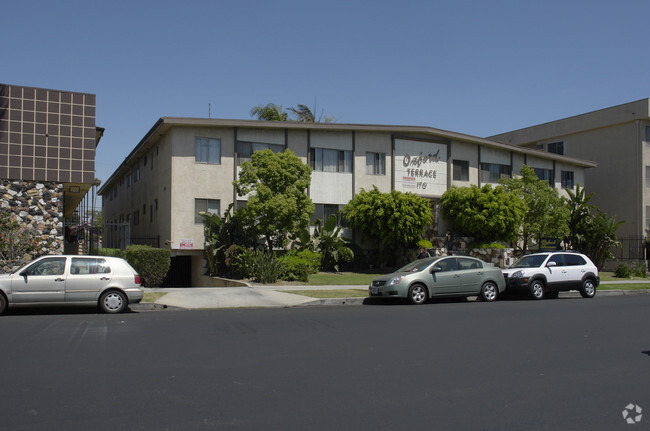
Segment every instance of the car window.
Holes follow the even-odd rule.
[[[63,275],[65,270],[66,258],[47,258],[35,263],[26,269],[27,275],[36,276],[59,275]]]
[[[461,270],[478,269],[483,267],[482,262],[479,261],[474,259],[464,258],[457,258],[458,265],[458,269]]]
[[[397,270],[396,273],[403,272],[419,272],[427,268],[433,262],[435,258],[424,258],[426,259],[421,259],[411,262]]]
[[[573,254],[566,254],[564,255],[566,263],[569,266],[576,266],[585,265],[586,263],[585,259],[582,256]]]
[[[70,271],[72,275],[84,275],[95,274],[110,273],[111,270],[105,259],[99,258],[72,258],[71,267]]]
[[[436,265],[440,267],[442,272],[453,271],[457,270],[458,268],[456,260],[456,258],[449,258],[447,259],[443,259],[437,262]]]
[[[517,260],[514,264],[509,267],[511,268],[527,268],[540,267],[543,263],[548,255],[527,255],[529,256],[524,256]]]
[[[564,259],[564,255],[562,254],[555,254],[550,257],[547,264],[551,262],[555,262],[557,266],[565,266]]]

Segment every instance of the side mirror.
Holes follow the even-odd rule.
[[[442,267],[438,265],[434,265],[431,269],[430,271],[431,273],[440,272],[442,271]]]
[[[549,267],[553,267],[557,266],[557,263],[552,261],[553,262],[548,262],[546,266]]]
[[[24,270],[19,273],[20,276],[27,277],[28,273],[27,269]]]

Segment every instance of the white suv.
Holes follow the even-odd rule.
[[[560,291],[578,290],[583,298],[591,298],[595,296],[597,287],[600,281],[597,267],[593,263],[586,255],[580,253],[567,251],[557,251],[532,254],[522,257],[507,269],[503,270],[503,274],[506,281],[506,287],[508,292],[527,290],[534,299],[551,298],[557,298]]]

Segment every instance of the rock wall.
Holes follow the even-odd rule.
[[[64,249],[63,214],[63,184],[51,182],[18,181],[0,180],[0,208],[11,213],[22,229],[33,232],[36,243],[36,249],[33,255],[25,255],[19,261],[11,262],[0,261],[0,272],[10,272],[37,256],[51,254],[62,254]]]

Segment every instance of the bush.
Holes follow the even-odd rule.
[[[155,287],[160,286],[170,268],[170,251],[166,249],[155,248],[143,245],[129,245],[124,252],[124,257],[134,269],[138,272],[141,277],[143,286],[150,287]]]
[[[647,265],[646,261],[641,261],[636,264],[634,271],[634,275],[638,277],[646,278],[647,276]]]
[[[123,257],[122,252],[120,249],[108,248],[99,248],[97,252],[97,254],[101,256],[118,257]]]
[[[422,239],[417,242],[417,247],[418,249],[423,247],[424,248],[428,250],[434,247],[433,246],[431,242],[431,241],[423,239]]]
[[[470,249],[504,249],[505,247],[501,244],[493,242],[492,243],[482,242],[472,242],[466,246]]]
[[[283,273],[281,277],[283,280],[292,281],[296,280],[300,281],[307,282],[309,275],[317,273],[320,269],[321,257],[320,253],[307,250],[298,251],[292,250],[285,255],[278,258],[278,261],[283,265]]]
[[[264,284],[276,282],[281,276],[284,270],[282,263],[277,260],[272,253],[266,252],[256,251],[253,256],[251,268],[251,276],[254,280]]]
[[[616,267],[615,272],[615,277],[620,278],[630,278],[631,276],[631,271],[627,266],[623,264],[620,264]]]

